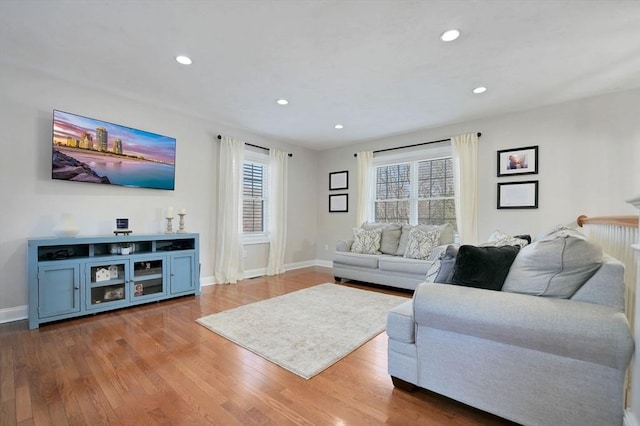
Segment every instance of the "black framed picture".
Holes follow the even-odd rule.
[[[501,177],[513,175],[538,174],[538,146],[528,146],[530,147],[515,148],[497,151],[497,176]]]
[[[348,171],[340,171],[338,172],[333,172],[329,173],[329,190],[343,190],[348,189]]]
[[[520,182],[497,183],[497,209],[533,209],[538,208],[538,181],[524,181]]]
[[[333,195],[329,195],[329,212],[348,212],[348,194],[335,194]]]

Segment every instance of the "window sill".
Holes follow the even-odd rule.
[[[240,242],[244,245],[266,244],[269,244],[270,242],[269,238],[265,235],[262,235],[258,236],[252,236],[242,237]]]

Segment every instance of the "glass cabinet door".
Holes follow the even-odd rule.
[[[165,294],[165,262],[164,258],[155,258],[146,260],[137,260],[133,262],[133,271],[131,297],[133,301],[157,297]]]
[[[92,264],[87,266],[88,270],[89,285],[87,295],[88,298],[87,309],[97,309],[107,304],[111,306],[125,303],[127,298],[127,262],[115,263],[97,264]]]

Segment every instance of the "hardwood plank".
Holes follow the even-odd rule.
[[[311,425],[416,424],[473,426],[478,425],[508,425],[512,423],[425,390],[410,393],[395,389],[387,372],[387,337],[383,332],[334,365],[310,380],[305,380],[212,332],[194,321],[199,317],[288,293],[333,280],[331,268],[311,267],[293,271],[274,277],[261,277],[241,281],[236,285],[205,286],[200,297],[191,296],[44,325],[36,330],[27,330],[27,320],[0,325],[0,425],[35,424],[75,425],[94,424],[153,424],[290,425]],[[410,292],[350,282],[342,285],[411,298]]]

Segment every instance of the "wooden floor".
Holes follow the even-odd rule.
[[[313,267],[289,272],[276,277],[249,279],[234,285],[204,287],[199,297],[191,296],[47,325],[28,331],[27,320],[0,325],[0,425],[96,425],[107,424],[130,425],[194,425],[207,424],[230,425],[368,425],[382,424],[411,425],[505,425],[509,422],[424,390],[410,393],[394,388],[386,372],[387,342],[384,332],[314,378],[305,380],[230,342],[196,323],[199,317],[333,280],[330,268]],[[365,286],[371,290],[410,296],[406,293]]]

